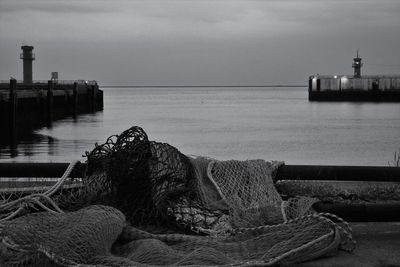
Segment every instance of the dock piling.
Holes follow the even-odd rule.
[[[97,100],[96,98],[97,94],[97,89],[99,89],[95,87],[97,87],[97,85],[93,85],[91,86],[92,88],[91,97],[93,98],[91,99],[92,105],[92,112],[95,112],[97,109],[97,104],[96,106]]]
[[[47,125],[50,126],[51,126],[53,119],[53,85],[54,87],[53,81],[49,80],[48,82],[47,93]]]
[[[72,105],[73,109],[72,108],[73,112],[73,118],[76,118],[77,117],[78,101],[78,92],[77,88],[78,86],[77,82],[74,82],[73,85],[73,96],[72,101],[73,101]]]
[[[17,110],[18,100],[16,80],[14,79],[10,79],[9,94],[9,100],[10,110],[9,115],[10,113],[9,124],[10,144],[12,148],[15,148],[17,143],[17,115],[18,117]]]
[[[17,142],[23,137],[28,135],[33,130],[42,127],[51,127],[53,121],[72,116],[75,120],[78,114],[103,110],[103,92],[99,88],[95,81],[86,82],[81,80],[75,81],[57,81],[53,80],[37,81],[31,84],[22,83],[14,79],[10,79],[9,81],[0,83],[0,119],[3,129],[0,133],[0,146],[9,145],[16,147]]]

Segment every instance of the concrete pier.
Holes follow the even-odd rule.
[[[308,88],[309,101],[342,101],[365,102],[400,102],[400,75],[365,75],[361,76],[361,68],[363,64],[358,52],[357,50],[357,56],[353,60],[354,75],[313,75],[309,77]]]
[[[38,128],[46,126],[51,126],[52,122],[70,116],[76,117],[79,114],[99,111],[103,109],[103,92],[95,81],[34,81],[31,83],[18,82],[12,78],[9,82],[0,82],[0,145],[8,145],[15,146],[23,136]]]

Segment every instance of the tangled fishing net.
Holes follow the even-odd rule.
[[[283,163],[260,160],[234,161],[220,161],[204,157],[188,157],[169,144],[149,141],[146,133],[139,127],[133,127],[116,136],[111,136],[103,145],[96,145],[92,151],[87,153],[87,170],[80,189],[74,193],[53,195],[57,189],[0,204],[0,266],[120,266],[203,265],[270,266],[287,263],[296,263],[334,254],[340,249],[351,251],[354,247],[349,224],[332,214],[318,214],[311,208],[317,199],[302,197],[283,200],[275,188],[273,179],[277,170]],[[32,212],[34,206],[46,211]]]

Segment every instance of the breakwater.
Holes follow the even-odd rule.
[[[99,89],[97,82],[93,81],[35,81],[32,83],[21,83],[13,79],[8,82],[0,82],[0,123],[1,127],[0,136],[0,145],[16,145],[21,138],[37,128],[47,126],[51,126],[52,122],[70,116],[76,117],[80,114],[103,110],[103,91]]]
[[[309,101],[341,101],[364,102],[400,102],[400,76],[396,75],[371,75],[357,76],[335,75],[316,75],[309,77],[309,86],[308,90],[309,96]]]

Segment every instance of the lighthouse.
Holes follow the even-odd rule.
[[[32,83],[33,79],[32,68],[32,63],[34,59],[35,61],[35,56],[32,52],[32,51],[34,47],[32,46],[27,46],[25,45],[21,47],[21,48],[23,52],[20,55],[20,59],[24,60],[23,61],[23,82],[26,83]]]
[[[361,69],[362,65],[363,65],[361,61],[362,61],[362,58],[359,57],[359,54],[357,49],[357,55],[354,59],[353,57],[353,62],[352,66],[354,69],[354,78],[361,78]]]

